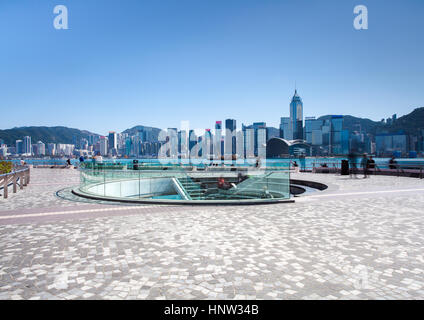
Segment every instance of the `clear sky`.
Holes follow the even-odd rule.
[[[272,126],[278,126],[280,116],[289,116],[289,104],[296,84],[304,103],[304,116],[318,116],[328,114],[347,114],[379,120],[395,113],[401,116],[424,104],[424,0],[391,1],[387,0],[152,0],[38,0],[0,0],[0,130],[17,126],[43,125],[50,126],[61,125],[89,130],[101,134],[111,130],[120,131],[138,124],[163,128],[179,126],[181,120],[188,120],[193,128],[212,128],[216,119],[235,118],[238,124],[265,121]],[[369,30],[358,31],[353,28],[353,8],[360,4],[367,5],[369,13]],[[53,26],[53,8],[60,4],[68,6],[69,30],[56,30]]]

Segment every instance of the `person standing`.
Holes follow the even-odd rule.
[[[303,155],[302,153],[299,157],[300,166],[300,170],[303,172],[307,171],[306,170],[306,161],[304,153]]]
[[[394,156],[393,155],[389,161],[389,169],[396,169],[397,167],[397,161],[396,161]]]
[[[352,153],[349,153],[348,158],[350,170],[350,177],[351,179],[353,175],[356,179],[357,178],[356,173],[357,175],[357,171],[356,154],[354,152],[350,152]]]
[[[369,161],[366,154],[364,154],[361,162],[361,166],[363,170],[364,177],[362,178],[368,178],[368,173]]]
[[[370,172],[371,174],[371,170],[374,169],[374,175],[375,173],[376,165],[375,161],[372,156],[370,156],[368,162],[368,167],[370,170],[369,174]]]

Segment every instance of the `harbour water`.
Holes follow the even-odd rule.
[[[200,166],[205,166],[205,162],[204,160],[199,159],[195,160],[183,159],[169,159],[163,160],[138,158],[140,159],[112,158],[103,158],[102,163],[133,164],[133,160],[137,160],[139,164],[162,165],[160,164],[180,164]],[[341,160],[347,160],[347,157],[306,157],[304,166],[308,169],[325,165],[329,167],[341,167]],[[67,158],[56,158],[54,159],[23,159],[27,164],[34,165],[49,165],[53,166],[62,165],[66,165]],[[275,167],[282,166],[287,166],[295,161],[297,164],[301,165],[301,160],[297,158],[288,158],[284,159],[272,159],[262,160],[260,164]],[[396,162],[401,166],[424,166],[424,158],[396,158]],[[255,165],[256,159],[251,159],[249,160],[236,160],[238,161],[225,160],[224,165],[229,166],[233,164],[239,166],[251,166]],[[382,169],[388,168],[388,163],[391,158],[373,158],[377,166]],[[71,163],[74,165],[79,165],[79,159],[71,159]],[[214,162],[210,161],[206,163],[206,164],[217,163],[221,164],[221,161]],[[17,164],[21,161],[17,159],[11,161]],[[361,162],[360,156],[356,161]],[[92,159],[87,159],[84,161],[92,161]]]

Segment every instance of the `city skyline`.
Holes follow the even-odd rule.
[[[240,123],[264,122],[278,129],[280,118],[289,116],[287,102],[293,95],[295,83],[305,105],[304,117],[332,114],[350,115],[377,121],[396,113],[400,116],[422,106],[424,91],[422,78],[424,63],[420,56],[423,46],[420,33],[424,23],[420,17],[424,4],[412,0],[398,5],[381,1],[363,1],[369,11],[369,29],[360,31],[353,29],[353,11],[356,1],[325,1],[307,6],[290,1],[284,2],[234,1],[223,6],[217,3],[187,1],[177,4],[141,3],[129,0],[119,5],[102,4],[100,11],[92,4],[80,1],[63,1],[69,10],[69,30],[55,30],[52,25],[55,0],[36,5],[28,1],[22,6],[11,3],[0,3],[0,37],[5,39],[6,49],[0,53],[3,62],[0,83],[4,89],[0,102],[0,108],[7,111],[7,116],[0,119],[0,129],[27,126],[64,126],[83,129],[105,135],[111,130],[119,132],[140,124],[159,128],[178,127],[181,120],[187,120],[196,128],[213,128],[214,120],[231,118]],[[297,23],[300,16],[304,23]]]

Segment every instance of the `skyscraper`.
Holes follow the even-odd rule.
[[[22,151],[24,150],[23,145],[23,141],[21,140],[16,140],[16,154],[21,154],[25,153]]]
[[[205,158],[210,159],[213,155],[213,136],[211,130],[212,129],[205,129],[203,144],[202,146]]]
[[[217,159],[221,159],[222,154],[223,156],[223,151],[221,147],[222,133],[222,121],[216,121],[215,128],[214,142],[213,146],[214,158]]]
[[[23,153],[26,154],[30,155],[32,153],[31,142],[31,137],[29,136],[25,136],[23,140]]]
[[[109,132],[108,143],[108,147],[109,151],[118,149],[117,148],[117,136],[116,132],[112,131]]]
[[[101,136],[100,139],[100,155],[105,156],[108,154],[108,138],[104,136]]]
[[[37,143],[37,155],[40,156],[44,156],[46,152],[45,151],[45,144],[43,142],[39,141]]]
[[[197,158],[198,156],[197,145],[197,141],[198,139],[196,134],[194,130],[192,129],[190,130],[189,130],[188,149],[189,154],[190,158]]]
[[[290,122],[294,140],[299,139],[303,139],[303,103],[300,97],[297,93],[297,90],[295,90],[295,93],[290,104]]]
[[[226,127],[225,138],[225,156],[230,159],[232,159],[232,156],[236,154],[236,120],[232,119],[226,119],[225,123]]]
[[[280,128],[280,138],[282,138],[288,140],[293,140],[293,134],[291,126],[291,121],[289,117],[281,117]]]

